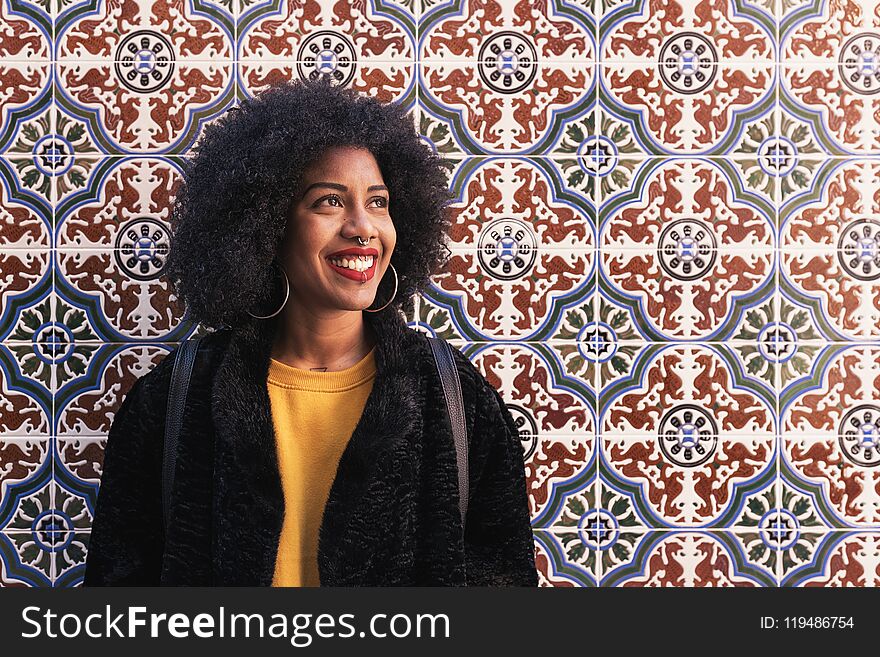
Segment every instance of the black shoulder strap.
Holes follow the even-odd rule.
[[[199,344],[201,338],[194,338],[180,343],[173,366],[166,417],[165,436],[163,455],[163,515],[166,528],[166,537],[170,505],[170,498],[175,472],[178,440],[183,420],[184,407],[189,383]]]
[[[451,347],[444,339],[428,336],[439,372],[448,411],[452,427],[457,457],[460,511],[463,531],[465,524],[469,494],[468,448],[464,408],[462,398],[460,382]]]

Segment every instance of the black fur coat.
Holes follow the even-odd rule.
[[[376,378],[362,416],[340,460],[319,530],[318,565],[322,586],[537,586],[522,452],[516,426],[499,394],[459,350],[454,351],[462,386],[469,445],[470,497],[464,542],[461,533],[455,448],[439,377],[427,337],[407,326],[396,313],[364,313],[377,335]],[[212,333],[202,340],[191,380],[181,433],[167,544],[162,522],[161,483],[163,435],[173,353],[135,382],[116,414],[108,438],[83,585],[271,586],[284,506],[266,378],[275,324],[271,319]]]

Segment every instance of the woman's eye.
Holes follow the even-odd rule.
[[[322,198],[316,203],[319,205],[325,201],[329,202],[333,201],[341,205],[341,200],[338,196],[334,195],[330,195]],[[333,203],[330,204],[333,205]]]
[[[383,207],[383,208],[388,206],[388,199],[387,199],[383,197],[375,197],[374,200],[379,202],[379,207]]]

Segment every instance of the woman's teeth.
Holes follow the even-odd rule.
[[[374,257],[372,256],[348,256],[344,257],[333,257],[329,258],[330,262],[339,267],[351,269],[357,271],[364,271],[368,269],[373,265]]]

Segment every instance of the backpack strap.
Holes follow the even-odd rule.
[[[469,494],[468,448],[464,408],[462,397],[460,381],[451,346],[444,339],[428,336],[429,340],[438,369],[453,433],[456,451],[459,486],[459,502],[462,526],[464,532]]]
[[[163,456],[163,514],[166,531],[166,537],[169,518],[171,489],[174,481],[178,442],[183,420],[184,408],[190,379],[201,337],[182,341],[176,353],[172,371],[170,388],[167,407]]]

